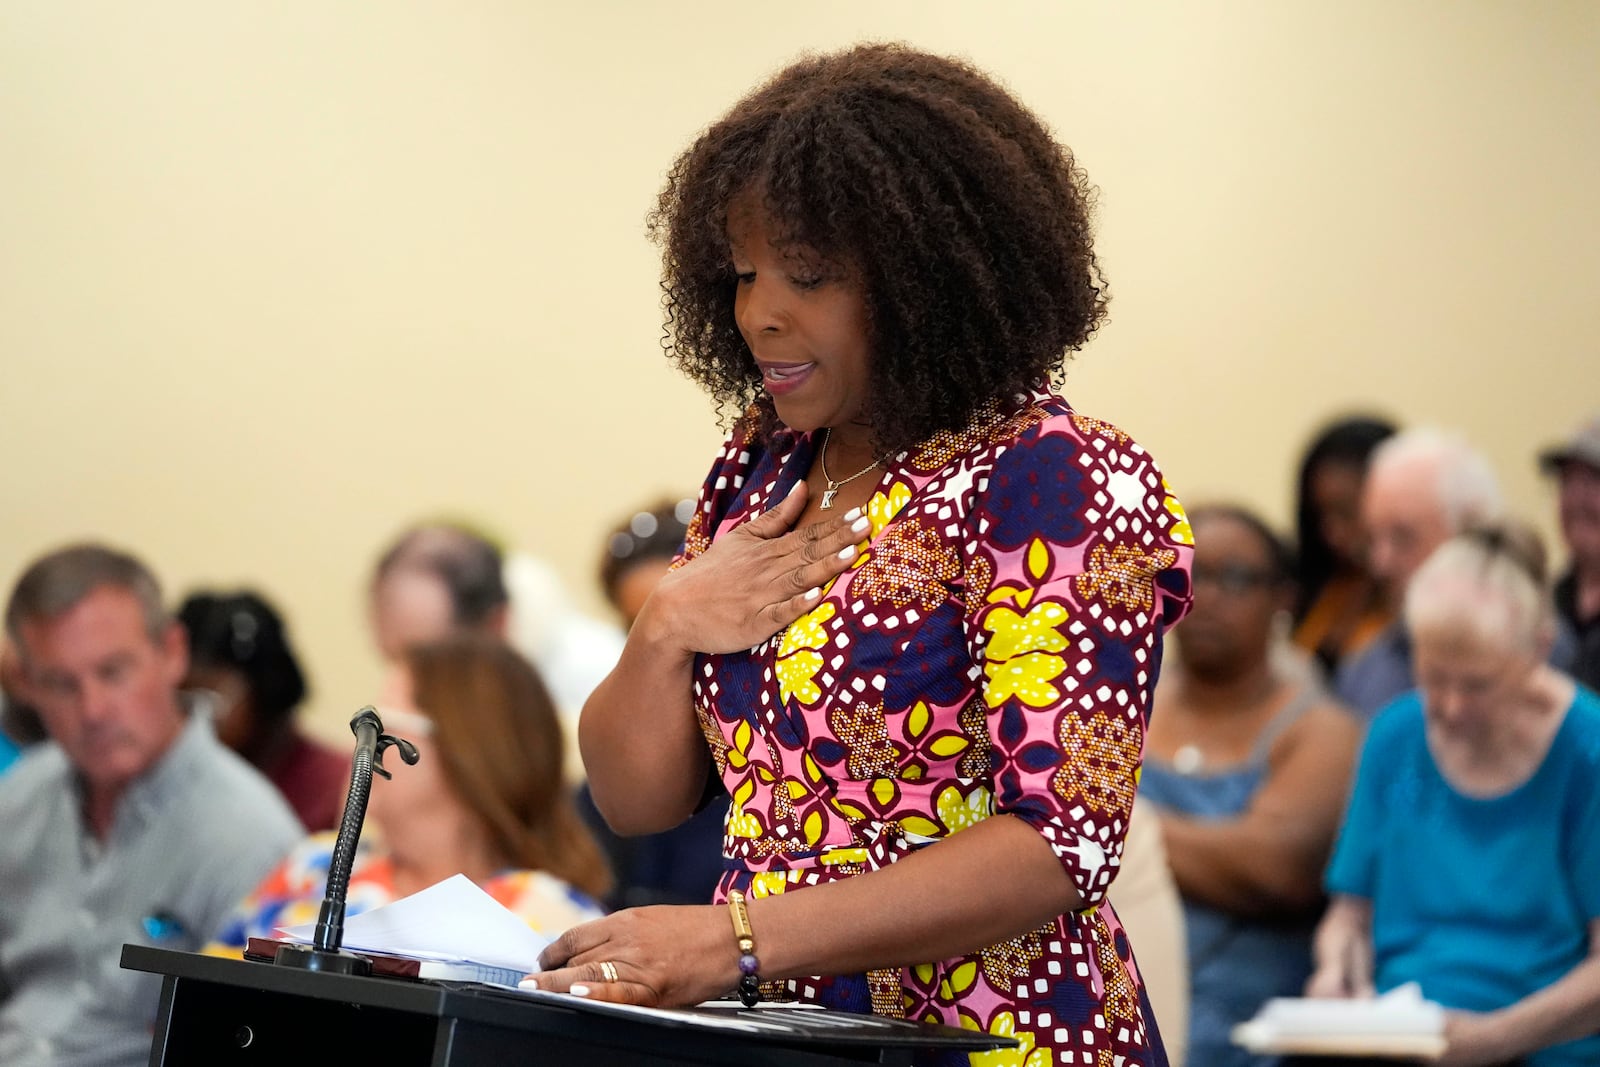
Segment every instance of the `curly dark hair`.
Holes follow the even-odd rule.
[[[784,243],[850,268],[865,291],[871,332],[869,417],[878,448],[892,451],[966,424],[981,407],[1060,380],[1067,353],[1084,345],[1102,320],[1109,294],[1092,248],[1093,189],[1072,157],[1041,121],[992,78],[965,62],[890,43],[865,45],[796,61],[743,99],[678,157],[648,221],[648,233],[663,249],[664,346],[676,366],[710,393],[726,418],[755,404],[771,432],[777,418],[734,317],[736,277],[730,262],[727,222],[730,201],[756,190]]]
[[[306,680],[288,636],[283,617],[271,602],[253,590],[226,591],[198,590],[185,597],[176,614],[187,632],[192,663],[237,670],[246,680],[257,711],[263,720],[287,720],[307,696]]]

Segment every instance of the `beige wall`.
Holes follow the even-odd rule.
[[[1516,504],[1549,531],[1550,495],[1532,470],[1531,453],[1600,402],[1595,342],[1600,333],[1600,4],[1548,2],[913,3],[768,5],[620,3],[0,0],[0,578],[67,537],[110,537],[150,559],[176,596],[197,582],[255,583],[283,604],[314,679],[317,728],[338,735],[377,677],[362,620],[361,579],[384,538],[420,512],[468,513],[566,570],[575,595],[599,611],[591,577],[595,547],[608,523],[643,497],[696,487],[718,438],[710,407],[659,355],[655,254],[641,220],[674,153],[735,97],[800,50],[886,37],[968,55],[1004,78],[1051,121],[1102,189],[1101,246],[1114,291],[1112,322],[1074,365],[1070,394],[1080,408],[1124,424],[1151,448],[1188,499],[1235,496],[1286,522],[1294,455],[1314,423],[1353,404],[1462,427],[1494,455]]]

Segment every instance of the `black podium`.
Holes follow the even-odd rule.
[[[703,1065],[802,1067],[913,1063],[916,1055],[937,1050],[975,1052],[1015,1045],[1010,1039],[967,1030],[798,1007],[700,1008],[671,1012],[613,1006],[558,994],[528,994],[484,985],[341,975],[125,944],[121,966],[164,976],[150,1059],[150,1067],[206,1067],[236,1065],[450,1067],[508,1064],[580,1064],[613,1067],[640,1065]]]

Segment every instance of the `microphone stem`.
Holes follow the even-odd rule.
[[[325,892],[314,934],[314,947],[319,950],[333,952],[341,948],[348,885],[363,824],[371,787],[380,723],[373,709],[363,709],[353,726],[357,739],[352,765],[350,788],[330,864]]]

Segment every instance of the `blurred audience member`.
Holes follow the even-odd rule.
[[[370,590],[370,615],[374,639],[382,656],[391,663],[399,660],[408,646],[435,640],[452,633],[478,632],[504,638],[509,619],[509,597],[504,580],[502,552],[496,543],[463,525],[438,521],[409,527],[383,552],[374,570]]]
[[[47,738],[37,712],[23,698],[23,679],[20,661],[14,643],[5,639],[4,634],[0,634],[0,774],[9,769],[27,746]]]
[[[620,617],[625,628],[630,628],[657,583],[667,572],[683,546],[688,524],[693,515],[695,500],[691,497],[674,501],[662,500],[618,523],[608,534],[598,569],[599,582],[607,601]]]
[[[95,544],[55,550],[30,565],[12,589],[5,628],[20,657],[26,690],[50,738],[30,749],[0,785],[0,1064],[14,1067],[64,1064],[102,1066],[147,1064],[162,978],[118,966],[124,943],[188,950],[199,948],[233,903],[290,849],[302,832],[291,810],[267,780],[216,739],[205,716],[190,712],[178,690],[187,666],[184,630],[168,614],[153,574],[128,555]]]
[[[299,728],[294,714],[308,693],[305,680],[279,612],[259,594],[247,590],[234,592],[197,591],[184,599],[177,616],[188,634],[189,670],[184,687],[209,693],[214,726],[219,738],[263,773],[282,792],[308,831],[338,828],[350,777],[350,754],[314,741]]]
[[[374,777],[366,830],[360,841],[348,887],[347,915],[355,915],[412,894],[463,873],[538,932],[553,937],[573,925],[604,913],[598,901],[609,890],[610,878],[601,850],[574,811],[560,776],[565,742],[552,701],[532,664],[505,643],[488,635],[458,635],[435,642],[408,645],[393,668],[379,712],[385,731],[415,743],[421,757],[415,766],[403,765],[391,751],[385,763],[393,778]],[[240,955],[249,937],[273,937],[276,928],[317,921],[337,833],[312,834],[235,909],[207,950],[217,954]]]
[[[1314,657],[1329,678],[1342,660],[1361,649],[1393,620],[1392,610],[1366,564],[1366,545],[1361,519],[1361,499],[1368,461],[1374,449],[1397,431],[1392,422],[1368,416],[1352,416],[1332,422],[1316,435],[1303,457],[1298,474],[1296,507],[1297,539],[1297,593],[1294,608],[1294,642]]]
[[[1362,494],[1362,523],[1367,538],[1369,568],[1379,584],[1386,604],[1397,611],[1411,576],[1436,548],[1456,533],[1499,517],[1503,504],[1497,480],[1486,458],[1458,436],[1427,427],[1402,431],[1382,442],[1372,453]],[[1374,638],[1363,651],[1343,663],[1336,674],[1334,688],[1341,701],[1365,718],[1413,686],[1412,654],[1406,629],[1396,621]]]
[[[615,664],[624,640],[619,629],[584,614],[573,605],[557,573],[541,561],[521,553],[506,554],[494,540],[459,522],[435,521],[409,527],[382,553],[371,580],[371,619],[375,641],[384,658],[394,660],[406,645],[459,632],[488,633],[507,640],[533,663],[545,681],[570,738],[586,697]],[[573,744],[565,771],[569,777],[579,777],[581,765]]]
[[[1383,709],[1370,725],[1348,810],[1325,882],[1333,900],[1316,936],[1317,970],[1306,991],[1311,996],[1369,996],[1415,981],[1425,997],[1447,1007],[1445,1063],[1457,1064],[1524,1063],[1532,1067],[1600,1063],[1600,953],[1600,708],[1600,698],[1546,663],[1555,623],[1535,537],[1495,527],[1454,537],[1432,555],[1412,579],[1403,604],[1420,686]]]
[[[13,740],[7,732],[0,730],[0,775],[8,770],[15,762],[21,751],[19,744]]]
[[[729,799],[718,783],[710,781],[702,808],[682,825],[666,832],[627,838],[612,832],[594,805],[586,784],[579,790],[579,810],[604,843],[617,877],[615,892],[608,903],[615,908],[661,903],[708,903],[723,871],[723,831]],[[600,587],[625,628],[630,627],[657,583],[680,551],[696,501],[690,498],[677,501],[663,500],[624,519],[608,534],[598,569]]]
[[[9,642],[0,639],[0,775],[9,769],[17,759],[25,742],[20,732],[26,729],[26,723],[17,720],[25,708],[20,699],[20,668],[15,651]]]
[[[1166,853],[1184,902],[1190,976],[1189,1061],[1209,1067],[1262,1062],[1231,1043],[1230,1033],[1271,997],[1298,995],[1311,971],[1311,934],[1324,901],[1319,881],[1340,819],[1361,731],[1349,712],[1336,707],[1317,679],[1287,670],[1273,653],[1275,615],[1288,610],[1294,596],[1291,553],[1257,516],[1234,506],[1211,506],[1189,511],[1196,546],[1191,613],[1176,632],[1176,661],[1169,661],[1156,689],[1139,796],[1160,814]]]
[[[1568,556],[1567,569],[1555,586],[1555,601],[1558,617],[1571,637],[1574,647],[1570,673],[1581,683],[1600,692],[1600,415],[1576,430],[1567,441],[1540,454],[1541,467],[1559,480],[1559,526]]]

